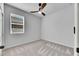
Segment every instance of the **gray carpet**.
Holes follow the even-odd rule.
[[[47,41],[43,40],[40,40],[33,42],[29,44],[25,44],[18,46],[10,48],[3,50],[3,56],[73,56],[74,54],[74,50],[75,49],[68,47],[58,44]]]

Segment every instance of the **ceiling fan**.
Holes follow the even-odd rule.
[[[38,4],[39,8],[37,11],[30,11],[30,13],[36,13],[37,12],[43,15],[44,17],[46,15],[43,11],[44,8],[46,7],[47,3],[40,3]]]

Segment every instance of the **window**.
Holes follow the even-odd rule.
[[[24,17],[20,15],[18,15],[11,13],[10,16],[10,32],[11,34],[24,33]]]

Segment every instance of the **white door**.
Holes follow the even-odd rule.
[[[75,6],[75,50],[74,48],[75,52],[75,55],[78,55],[79,57],[79,3],[76,3]]]
[[[2,18],[1,7],[0,10],[0,47],[2,44]],[[2,54],[2,49],[0,49],[0,57]]]

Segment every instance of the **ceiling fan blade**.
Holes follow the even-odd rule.
[[[48,4],[46,3],[39,3],[39,11],[44,9],[44,7]]]
[[[41,13],[44,17],[46,14],[42,12],[43,13]]]
[[[42,8],[43,8],[48,4],[44,3],[42,4]]]
[[[30,11],[30,13],[35,13],[40,11]]]

